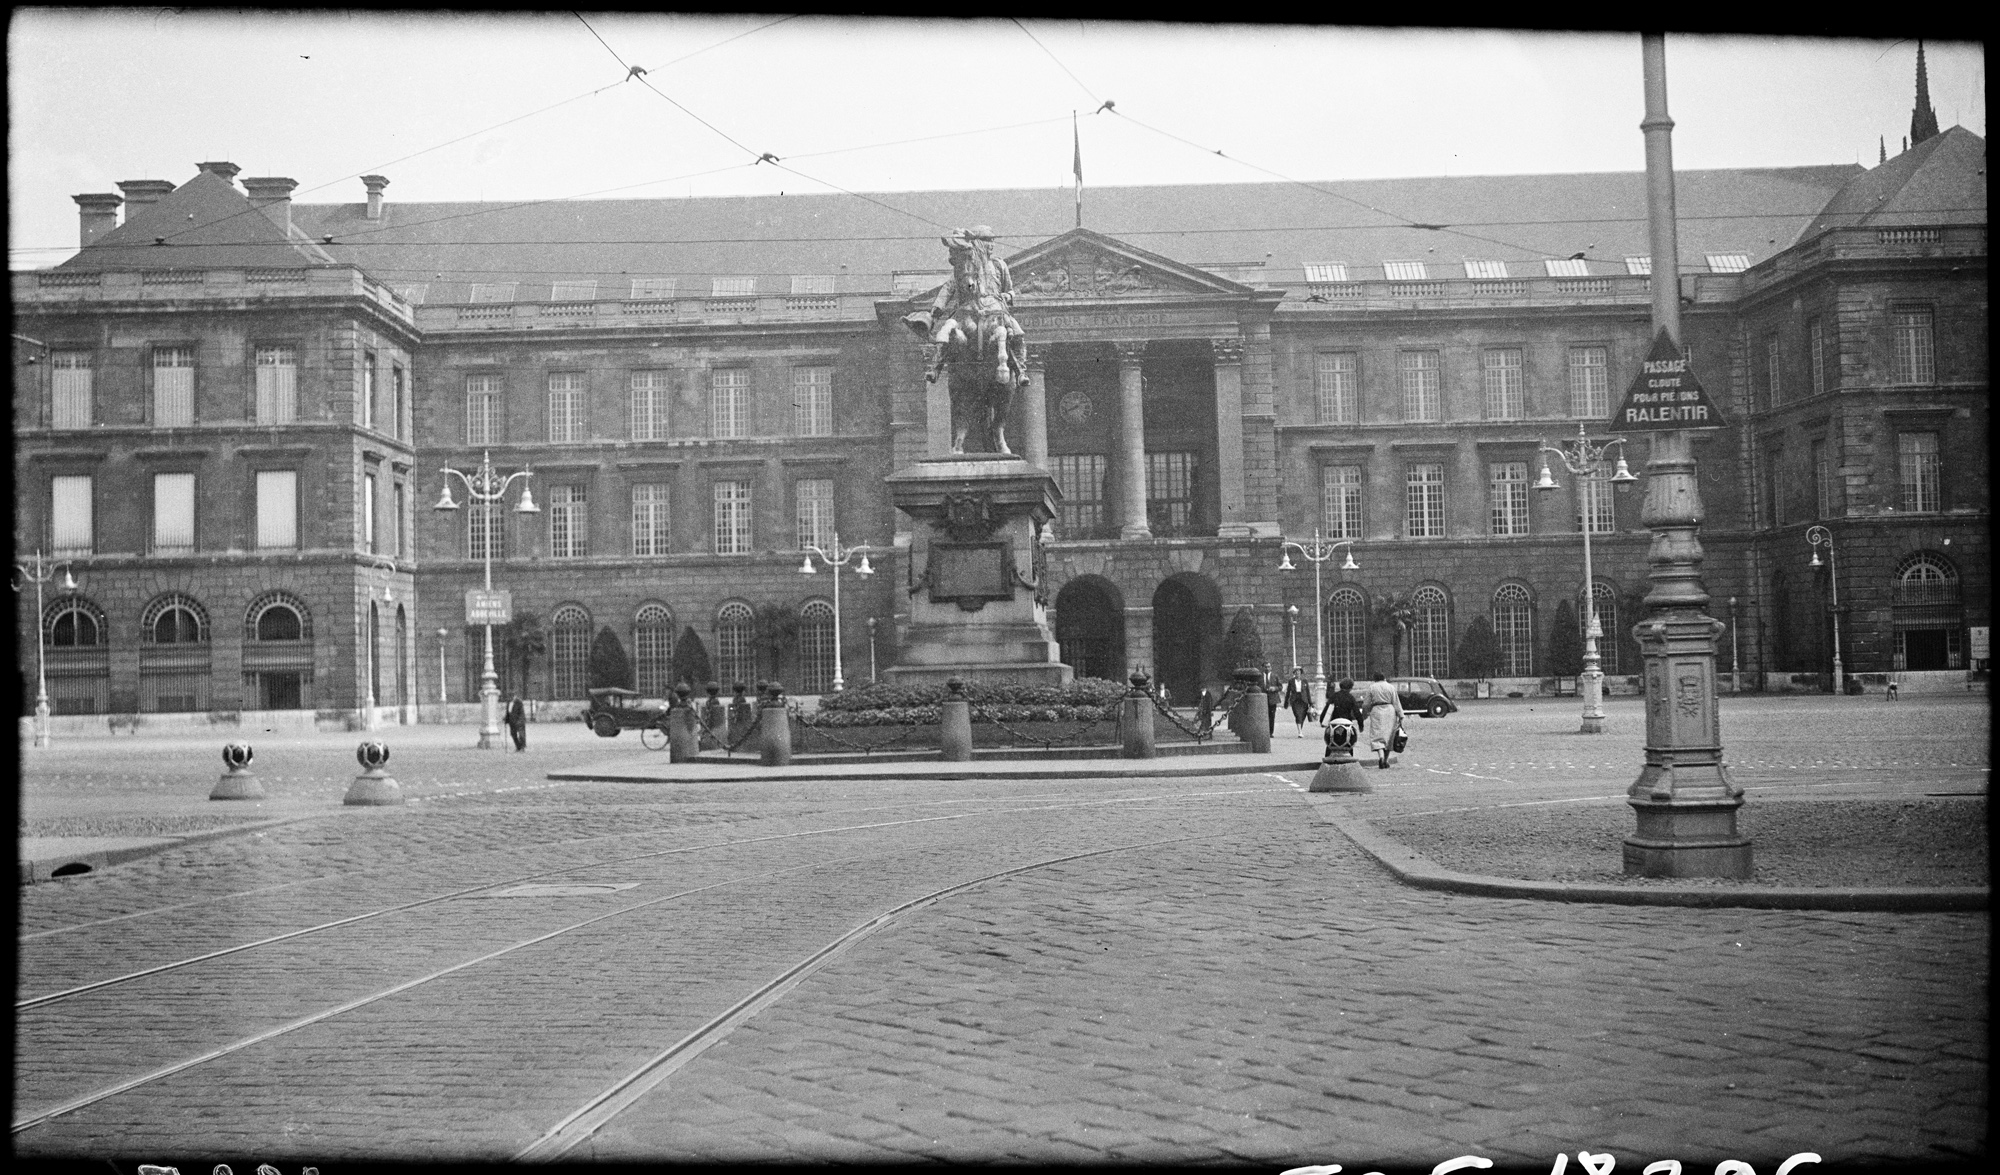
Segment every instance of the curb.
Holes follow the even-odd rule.
[[[863,779],[934,780],[938,781],[1169,778],[1224,776],[1317,770],[1319,759],[1298,763],[1275,760],[1251,765],[1167,764],[1156,758],[1141,760],[1091,760],[1096,766],[1049,766],[1047,761],[1038,761],[1036,770],[1004,769],[1021,761],[952,763],[936,760],[926,763],[876,761],[815,769],[812,764],[768,768],[745,762],[737,770],[724,763],[680,764],[685,772],[631,770],[617,773],[584,769],[547,773],[548,780],[624,783],[824,782]],[[1106,763],[1144,764],[1145,770],[1105,770]],[[871,771],[870,765],[900,770]]]
[[[29,838],[17,842],[20,858],[18,863],[19,885],[37,884],[60,879],[53,876],[54,870],[75,864],[86,867],[77,877],[97,872],[110,866],[188,845],[254,832],[317,817],[315,813],[252,822],[199,832],[155,837],[63,837]],[[34,840],[82,842],[76,850],[67,852],[40,850],[40,856],[29,857]]]
[[[1798,887],[1614,886],[1535,881],[1462,873],[1445,868],[1373,828],[1365,819],[1316,813],[1323,822],[1331,825],[1371,856],[1402,883],[1419,888],[1481,896],[1588,903],[1713,908],[1741,908],[1859,912],[1953,912],[1986,911],[1990,905],[1990,889],[1982,887],[1815,888]]]

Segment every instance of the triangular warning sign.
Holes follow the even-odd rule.
[[[1618,431],[1670,431],[1721,428],[1728,424],[1693,372],[1688,357],[1661,328],[1639,374],[1609,424]]]

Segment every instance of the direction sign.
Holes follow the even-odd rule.
[[[469,589],[466,593],[466,624],[470,626],[487,625],[504,625],[511,622],[511,592],[507,590]]]
[[[1610,423],[1612,428],[1622,431],[1667,431],[1724,428],[1726,421],[1690,368],[1689,360],[1664,329],[1660,331],[1640,373],[1630,387],[1624,401]]]

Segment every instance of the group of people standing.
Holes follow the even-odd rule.
[[[1402,725],[1401,704],[1395,687],[1379,671],[1358,689],[1352,679],[1341,679],[1336,690],[1329,693],[1319,713],[1318,722],[1323,728],[1336,719],[1346,719],[1354,723],[1367,747],[1376,755],[1378,768],[1387,769]],[[1300,668],[1295,667],[1281,691],[1267,687],[1272,725],[1275,730],[1275,717],[1281,705],[1293,713],[1299,737],[1304,737],[1306,723],[1312,708],[1311,689]]]

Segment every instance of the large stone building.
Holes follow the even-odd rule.
[[[653,694],[706,658],[718,680],[774,677],[807,694],[894,664],[913,571],[883,477],[945,447],[949,410],[901,316],[943,278],[942,232],[983,221],[1005,241],[1032,368],[1008,435],[1062,486],[1045,579],[1064,659],[1089,676],[1148,664],[1178,698],[1218,681],[1228,625],[1248,613],[1273,664],[1456,676],[1456,643],[1475,616],[1493,621],[1507,679],[1547,679],[1555,620],[1579,608],[1586,520],[1613,688],[1638,671],[1630,629],[1648,585],[1642,495],[1574,484],[1536,494],[1541,444],[1604,429],[1651,343],[1643,177],[1639,173],[1112,189],[1089,192],[1089,228],[1073,227],[1069,193],[1033,190],[490,204],[395,204],[376,175],[355,204],[292,205],[290,179],[235,179],[235,165],[209,162],[188,182],[126,181],[120,195],[81,195],[83,248],[60,267],[15,275],[17,548],[69,559],[83,586],[20,618],[25,651],[41,625],[57,714],[295,709],[346,722],[372,698],[384,718],[476,696],[481,641],[463,611],[486,566],[546,634],[524,673],[518,640],[500,642],[503,684],[544,700],[582,697],[591,640],[609,628]],[[1686,345],[1729,427],[1699,434],[1705,581],[1725,630],[1718,665],[1773,688],[1829,671],[1834,616],[1804,528],[1827,525],[1837,546],[1840,645],[1848,673],[1968,671],[1988,621],[1985,143],[1955,127],[1877,165],[1682,172],[1677,178]],[[471,472],[488,456],[500,471],[531,470],[537,512],[431,509],[451,467]],[[828,568],[800,575],[801,547],[829,547],[870,543],[874,577],[843,573],[838,651]],[[1353,542],[1320,568],[1279,571],[1283,543],[1318,534]]]

